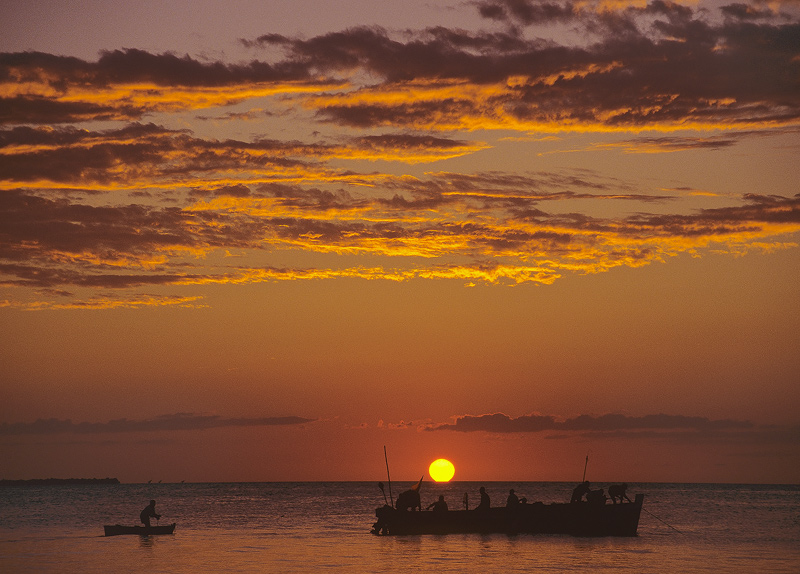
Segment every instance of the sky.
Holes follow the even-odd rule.
[[[798,1],[485,0],[339,1],[3,1],[0,12],[0,479],[117,477],[124,482],[386,480],[387,460],[394,481],[416,481],[438,457],[453,461],[457,480],[579,481],[585,468],[591,481],[800,483],[800,5]]]

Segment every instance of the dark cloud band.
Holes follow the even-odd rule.
[[[94,434],[138,432],[201,430],[228,427],[249,427],[299,425],[312,422],[316,420],[297,416],[250,418],[225,418],[214,415],[200,415],[188,413],[180,413],[172,415],[164,415],[152,419],[142,420],[118,419],[102,423],[74,422],[70,420],[50,419],[40,419],[31,423],[0,423],[0,435],[45,435],[65,433]]]
[[[552,416],[531,414],[514,418],[501,413],[480,415],[466,415],[455,417],[455,423],[431,425],[425,430],[436,431],[446,430],[461,432],[528,433],[551,431],[596,431],[600,432],[642,430],[727,430],[752,428],[753,424],[747,421],[721,420],[711,420],[707,418],[660,414],[637,417],[618,414],[610,414],[598,416],[585,415],[559,420]]]

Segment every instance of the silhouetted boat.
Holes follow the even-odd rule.
[[[633,502],[614,504],[603,501],[544,504],[540,502],[529,504],[520,504],[512,508],[496,507],[483,510],[456,510],[440,512],[428,511],[399,511],[387,505],[376,509],[377,521],[373,527],[373,534],[404,535],[414,534],[495,533],[565,534],[576,536],[636,536],[644,495],[638,493]]]
[[[177,523],[173,523],[169,525],[160,525],[147,527],[143,526],[104,525],[105,536],[126,535],[139,535],[143,536],[150,535],[173,534]]]

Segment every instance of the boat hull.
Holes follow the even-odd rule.
[[[563,504],[558,503],[546,505],[541,503],[521,505],[514,508],[497,507],[486,510],[464,510],[441,512],[424,511],[420,512],[399,511],[387,506],[376,509],[378,520],[373,528],[374,534],[406,535],[410,534],[495,533],[564,534],[576,536],[636,536],[644,495],[639,493],[634,501],[622,504],[591,503],[586,502]]]
[[[144,526],[104,525],[105,536],[126,535],[138,535],[143,536],[167,534],[173,534],[175,529],[176,523],[171,523],[173,524],[146,527]]]

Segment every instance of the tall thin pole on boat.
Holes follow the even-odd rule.
[[[587,452],[585,461],[585,465],[584,470],[582,482],[585,482],[586,478],[586,472],[587,470],[589,457]]]
[[[389,488],[389,496],[391,501],[392,507],[393,509],[394,507],[394,503],[391,486],[391,480],[389,470],[388,459],[387,450],[386,452],[386,447],[384,444],[384,449],[385,459],[387,471],[387,476]]]

